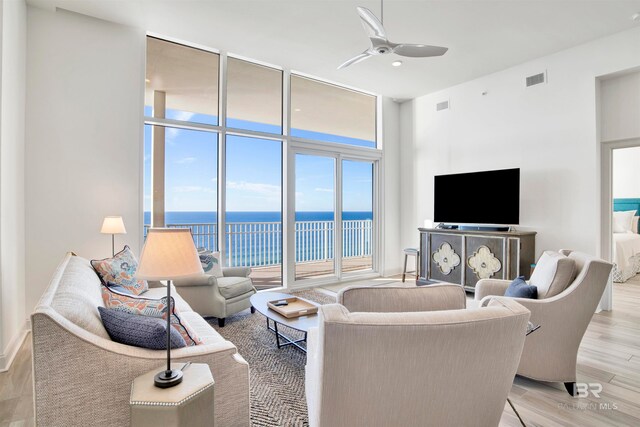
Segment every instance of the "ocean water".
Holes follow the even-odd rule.
[[[166,212],[164,221],[168,224],[189,224],[200,223],[204,224],[213,223],[217,223],[217,216],[216,212]],[[229,223],[262,222],[281,222],[281,212],[228,212],[226,220]],[[331,221],[335,218],[333,212],[329,211],[305,211],[301,212],[296,212],[296,221]],[[361,211],[343,212],[342,220],[369,220],[373,219],[373,213]],[[144,212],[144,224],[150,224],[150,212]]]
[[[228,257],[225,261],[225,265],[234,266],[264,266],[280,264],[282,260],[282,233],[280,212],[227,212],[227,230],[233,231],[224,238]],[[333,223],[302,223],[308,221],[334,221],[334,212],[317,211],[315,212],[296,212],[296,254],[296,262],[317,261],[334,258],[334,234]],[[352,225],[343,229],[343,256],[371,255],[373,233],[372,226],[373,212],[343,212],[343,220],[362,220],[362,223],[356,223],[361,229]],[[216,212],[166,212],[165,217],[166,224],[217,224]],[[193,230],[196,246],[218,251],[218,242],[209,227],[204,230],[200,227]],[[150,224],[150,212],[144,212],[144,224]],[[251,223],[274,223],[265,226]]]

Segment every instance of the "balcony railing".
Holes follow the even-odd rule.
[[[226,223],[225,242],[230,266],[246,266],[257,267],[278,265],[282,263],[282,222],[244,222],[242,223]],[[296,221],[295,226],[295,255],[296,263],[324,261],[334,259],[334,221]],[[343,249],[343,257],[347,258],[372,256],[373,220],[344,220],[342,233]],[[218,225],[214,223],[207,224],[166,224],[171,228],[187,228],[191,229],[196,246],[206,248],[217,252],[218,230]],[[144,229],[145,238],[150,226],[145,224]]]

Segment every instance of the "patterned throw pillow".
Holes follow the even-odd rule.
[[[166,319],[166,297],[159,299],[154,299],[134,296],[117,292],[108,282],[107,286],[101,285],[102,296],[105,307],[133,314],[141,315]],[[187,346],[199,345],[203,343],[202,341],[186,322],[181,319],[179,311],[175,306],[175,302],[172,297],[172,309],[170,321],[171,321],[171,326],[177,330],[184,340]]]
[[[137,260],[135,256],[128,246],[125,246],[123,250],[112,257],[100,260],[92,260],[91,264],[101,280],[103,284],[111,283],[123,287],[129,293],[133,295],[139,295],[148,290],[148,283],[144,280],[139,280],[134,277],[138,266]]]
[[[223,274],[220,261],[220,252],[215,252],[208,250],[205,248],[198,248],[198,252],[201,264],[205,273],[213,276],[217,278],[223,277]]]
[[[132,314],[121,310],[98,307],[103,324],[109,335],[114,342],[145,348],[159,350],[166,349],[167,340],[166,321],[161,318]],[[171,328],[170,335],[171,348],[179,348],[187,346],[185,341],[175,328]]]

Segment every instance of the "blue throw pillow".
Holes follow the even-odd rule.
[[[98,307],[103,324],[112,340],[119,343],[155,350],[166,349],[166,320],[161,318],[132,314],[121,310]],[[177,348],[186,347],[185,340],[175,328],[171,328],[170,335],[171,348]]]
[[[524,280],[524,276],[521,276],[514,279],[505,292],[504,296],[520,298],[537,299],[537,287],[529,284]]]

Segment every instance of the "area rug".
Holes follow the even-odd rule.
[[[306,354],[292,346],[277,349],[274,333],[266,329],[266,317],[257,312],[252,314],[247,310],[227,318],[225,327],[219,328],[216,319],[209,319],[210,324],[225,338],[235,344],[239,352],[248,363],[250,368],[250,393],[252,426],[257,427],[308,426],[307,408],[305,397],[305,374]],[[323,304],[335,303],[335,297],[317,291],[310,290],[293,293],[296,295]],[[280,331],[293,338],[302,338],[304,334],[282,326]]]

